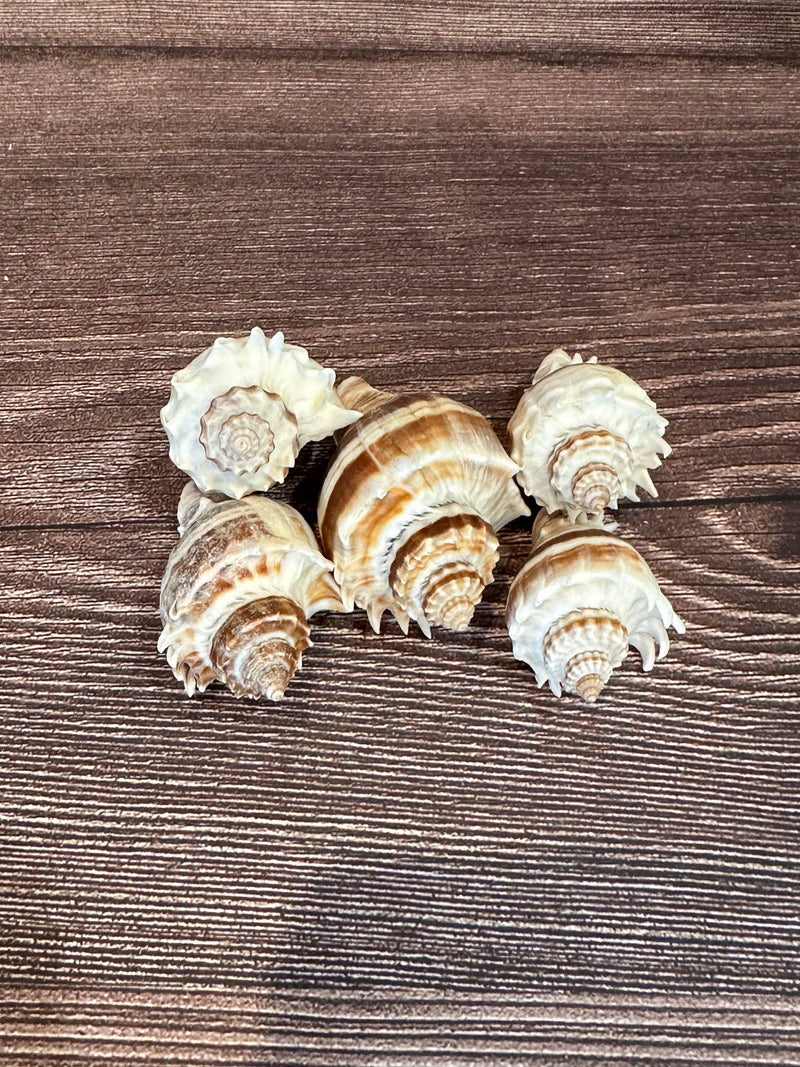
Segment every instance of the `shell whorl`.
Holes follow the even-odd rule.
[[[425,394],[399,397],[373,389],[361,379],[348,379],[339,388],[345,402],[365,412],[360,420],[346,430],[330,466],[320,496],[318,517],[322,545],[334,563],[346,606],[361,605],[377,631],[384,611],[390,611],[405,630],[412,618],[428,636],[432,624],[460,630],[467,625],[497,559],[496,529],[528,511],[512,478],[518,469],[505,453],[486,419],[473,409],[445,397]]]
[[[616,507],[619,498],[637,499],[638,486],[657,497],[648,469],[658,467],[671,450],[662,435],[667,423],[643,389],[620,370],[598,365],[594,356],[585,363],[579,353],[571,358],[563,349],[556,349],[542,362],[529,389],[525,391],[509,423],[512,457],[520,466],[519,480],[524,490],[549,511],[564,510],[571,519],[602,512],[605,507]]]
[[[218,677],[238,697],[244,696],[254,699],[264,696],[275,701],[283,699],[286,687],[302,663],[302,652],[311,646],[309,625],[301,608],[287,597],[268,597],[245,604],[234,611],[216,632],[209,652]]]
[[[445,514],[410,533],[398,548],[389,572],[389,582],[397,603],[408,616],[416,620],[425,634],[430,637],[430,625],[439,625],[457,632],[466,629],[487,584],[491,583],[494,567],[499,557],[498,540],[491,526],[478,515],[461,513]]]
[[[333,386],[335,374],[308,357],[306,349],[285,343],[279,331],[269,341],[257,326],[246,338],[220,338],[173,378],[170,400],[160,415],[170,441],[170,456],[174,464],[191,476],[202,491],[238,498],[282,482],[301,448],[310,440],[319,440],[357,419],[360,413],[343,407]]]
[[[624,625],[615,613],[607,609],[577,609],[557,619],[544,636],[542,644],[544,661],[549,677],[558,678],[563,689],[580,696],[589,702],[594,702],[609,679],[612,672],[624,659],[628,651],[628,634]]]
[[[158,645],[189,695],[203,690],[214,680],[223,681],[237,695],[278,699],[300,665],[303,651],[309,646],[307,617],[320,610],[343,611],[340,592],[331,573],[333,565],[320,554],[311,529],[296,511],[284,503],[258,495],[239,500],[206,498],[190,483],[183,492],[179,508],[180,538],[168,561],[162,583],[161,610],[163,629]]]
[[[533,526],[533,553],[513,582],[509,594],[506,618],[515,656],[531,666],[541,687],[546,681],[557,696],[563,689],[593,703],[631,646],[640,651],[644,671],[651,671],[656,658],[662,659],[669,649],[668,626],[683,634],[685,626],[668,601],[640,553],[602,524],[599,515],[573,525],[566,516],[541,513]]]

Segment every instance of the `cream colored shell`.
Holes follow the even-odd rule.
[[[239,498],[255,491],[263,491],[283,480],[306,442],[320,440],[357,419],[359,412],[344,409],[333,386],[335,375],[310,358],[305,349],[285,343],[280,331],[268,341],[261,329],[255,327],[247,338],[220,338],[173,378],[170,400],[160,414],[170,442],[170,459],[204,491]]]
[[[540,688],[546,681],[558,697],[563,689],[593,703],[632,645],[640,652],[644,671],[651,671],[656,658],[661,659],[669,652],[668,626],[683,634],[685,629],[643,558],[634,548],[602,524],[600,516],[571,524],[565,515],[540,513],[533,527],[533,553],[512,584],[507,605],[507,622],[515,657],[531,665]]]
[[[524,490],[549,511],[564,510],[573,520],[581,515],[601,513],[605,507],[616,508],[619,498],[637,499],[637,485],[658,496],[647,468],[656,468],[672,450],[662,436],[667,423],[643,389],[620,370],[598,365],[594,356],[585,363],[579,354],[570,357],[563,349],[556,349],[545,358],[534,377],[532,386],[524,393],[508,426],[512,444],[511,456],[521,469],[518,479]]]
[[[310,645],[307,617],[320,610],[343,611],[340,593],[331,573],[333,565],[321,555],[310,527],[294,509],[284,503],[256,494],[239,501],[208,498],[190,482],[184,489],[179,508],[180,538],[168,561],[162,583],[160,606],[163,626],[158,646],[190,696],[219,679],[238,696],[279,700],[301,662],[304,649]]]
[[[373,389],[360,378],[349,378],[338,388],[344,404],[366,413],[344,435],[329,468],[319,499],[318,517],[322,546],[334,563],[346,608],[363,607],[377,633],[384,611],[391,612],[405,631],[413,619],[428,637],[433,624],[460,631],[467,626],[486,585],[490,582],[499,551],[495,530],[528,511],[513,479],[518,467],[509,459],[486,419],[475,410],[446,397],[424,394],[399,397]]]

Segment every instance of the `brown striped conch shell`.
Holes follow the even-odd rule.
[[[570,357],[563,349],[556,349],[543,360],[530,387],[525,391],[509,423],[512,458],[521,468],[518,480],[526,492],[548,511],[564,510],[572,520],[581,515],[601,513],[607,507],[616,508],[619,498],[637,500],[638,485],[658,496],[647,468],[656,468],[672,450],[662,436],[668,421],[658,414],[654,403],[637,383],[618,369],[598,365],[594,356],[585,363],[579,354]]]
[[[331,573],[333,565],[321,555],[310,527],[294,509],[284,503],[259,495],[237,500],[206,497],[190,482],[183,491],[178,515],[180,538],[168,561],[162,583],[160,605],[163,627],[158,646],[190,696],[218,679],[238,697],[281,699],[291,678],[300,667],[303,651],[310,646],[308,618],[318,610],[343,611],[340,593]]]
[[[170,457],[175,465],[188,474],[202,491],[239,498],[256,491],[264,491],[284,480],[300,449],[308,442],[320,440],[358,419],[359,412],[344,409],[334,388],[335,374],[310,358],[306,349],[285,343],[280,331],[268,341],[261,329],[255,327],[247,338],[220,338],[173,378],[170,399],[160,416],[170,442]]]
[[[540,512],[533,526],[533,553],[515,579],[509,593],[506,618],[515,656],[532,667],[540,687],[547,681],[557,697],[563,689],[593,703],[632,645],[641,655],[644,671],[650,671],[656,659],[662,659],[669,650],[668,626],[683,634],[686,627],[673,609],[643,558],[634,548],[602,524],[599,515],[572,525],[565,515]]]
[[[434,624],[458,631],[466,628],[499,559],[496,529],[528,512],[513,478],[518,468],[506,454],[486,419],[472,408],[445,397],[425,394],[398,397],[374,389],[360,378],[349,378],[338,388],[344,405],[364,412],[362,418],[346,430],[326,476],[319,499],[318,519],[323,548],[332,560],[346,607],[360,606],[366,610],[372,627],[378,632],[383,612],[390,611],[406,633],[412,618],[428,637]]]

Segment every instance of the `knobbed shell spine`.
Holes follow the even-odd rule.
[[[656,659],[662,659],[669,650],[668,626],[683,634],[686,627],[661,591],[652,572],[636,550],[595,517],[572,524],[564,515],[541,512],[534,524],[532,555],[515,579],[509,592],[506,617],[515,656],[532,667],[540,687],[548,682],[556,697],[564,690],[594,703],[631,646],[641,653],[643,669],[650,672]]]
[[[375,389],[360,378],[349,378],[338,387],[343,403],[363,412],[362,418],[344,433],[325,480],[319,501],[319,524],[323,547],[333,560],[346,607],[363,606],[374,629],[378,632],[383,612],[390,611],[406,633],[411,619],[430,637],[432,625],[460,631],[467,627],[486,585],[490,582],[499,553],[496,529],[528,511],[512,478],[519,468],[506,455],[486,419],[476,411],[446,397],[424,394],[401,397]]]
[[[256,491],[263,491],[284,480],[300,449],[310,441],[320,440],[356,420],[360,413],[343,407],[334,388],[334,372],[321,367],[302,347],[285,343],[283,333],[277,332],[269,341],[257,326],[246,338],[221,337],[173,378],[170,399],[160,415],[170,441],[170,456],[175,465],[187,473],[202,491],[239,498]]]
[[[216,680],[224,683],[237,696],[281,700],[295,672],[301,668],[303,652],[311,646],[308,618],[318,610],[343,611],[340,593],[331,573],[332,564],[321,555],[309,527],[297,512],[286,504],[260,496],[249,496],[243,500],[217,499],[202,495],[191,482],[184,490],[179,508],[180,539],[169,559],[162,584],[161,611],[164,627],[158,645],[190,696]]]
[[[616,508],[620,498],[638,500],[637,489],[641,487],[655,497],[657,491],[648,470],[659,466],[672,450],[662,436],[667,423],[645,391],[627,375],[614,368],[598,365],[595,356],[585,362],[577,352],[572,358],[562,349],[556,349],[543,360],[529,389],[525,391],[508,425],[512,443],[511,456],[520,466],[519,480],[524,490],[549,511],[564,510],[573,521],[581,516],[601,514],[606,507]]]

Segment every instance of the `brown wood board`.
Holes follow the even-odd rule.
[[[567,1003],[560,997],[493,993],[479,997],[430,989],[400,994],[385,988],[363,992],[320,990],[297,993],[264,992],[262,988],[151,990],[122,987],[115,989],[80,987],[70,990],[9,988],[0,992],[0,1034],[5,1042],[0,1058],[3,1067],[28,1067],[35,1056],[37,1062],[81,1063],[96,1055],[101,1062],[156,1062],[162,1067],[192,1063],[232,1067],[281,1064],[287,1067],[320,1067],[345,1062],[356,1067],[429,1067],[443,1064],[488,1062],[516,1067],[529,1064],[583,1067],[587,1063],[616,1064],[638,1062],[679,1067],[708,1062],[729,1067],[747,1064],[790,1064],[800,1056],[797,1005],[790,1000],[774,997],[708,996],[576,996]]]
[[[657,476],[662,499],[685,500],[784,493],[798,484],[797,290],[799,74],[769,65],[612,64],[575,70],[514,60],[275,61],[81,54],[9,61],[2,67],[5,233],[2,339],[7,477],[2,520],[12,524],[159,517],[173,510],[182,477],[170,467],[158,418],[171,375],[220,332],[241,332],[256,322],[283,330],[341,373],[364,373],[382,386],[439,389],[481,407],[500,433],[540,358],[556,344],[579,346],[637,376],[673,424],[669,435],[677,453]],[[305,457],[317,473],[331,450],[325,444]]]
[[[91,1062],[204,1063],[798,1063],[798,719],[800,684],[797,289],[798,71],[776,63],[642,58],[555,63],[510,56],[409,55],[378,58],[97,50],[4,53],[1,64],[0,430],[5,468],[0,520],[0,612],[4,657],[1,718],[0,1065]],[[174,508],[184,477],[170,466],[158,416],[171,376],[218,333],[241,333],[255,323],[286,333],[340,373],[363,373],[378,385],[443,390],[483,409],[500,433],[541,356],[559,342],[622,367],[646,386],[669,419],[674,454],[656,474],[660,500],[621,509],[621,529],[645,555],[689,628],[650,676],[630,656],[594,709],[551,697],[512,656],[501,613],[510,582],[527,555],[527,523],[503,530],[498,575],[467,634],[371,633],[363,613],[314,618],[314,643],[282,706],[238,702],[220,689],[189,702],[156,649],[158,581],[175,536]],[[310,446],[281,494],[310,517],[331,444]]]
[[[338,0],[299,5],[291,0],[241,0],[233,7],[222,0],[195,0],[190,6],[180,0],[24,0],[0,0],[0,43],[12,46],[179,47],[316,50],[459,51],[583,54],[699,54],[703,55],[796,57],[800,43],[796,4],[787,0],[692,0],[677,6],[667,0],[617,0],[612,4],[591,0],[564,0],[556,6],[539,0],[494,0],[492,4],[462,3],[457,0]]]

